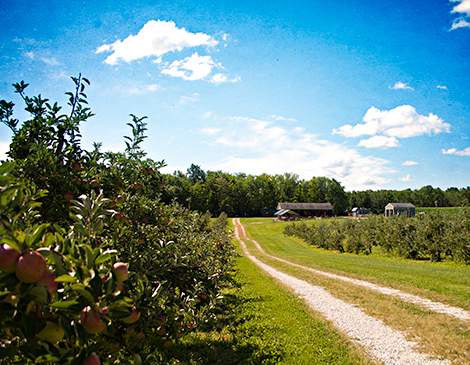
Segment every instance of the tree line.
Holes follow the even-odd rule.
[[[223,211],[229,216],[257,216],[263,213],[275,210],[278,202],[314,202],[321,203],[328,202],[333,205],[333,215],[341,215],[354,207],[363,207],[375,214],[383,213],[384,207],[390,202],[408,202],[420,207],[443,207],[466,206],[470,205],[470,187],[460,189],[453,187],[444,191],[439,188],[427,186],[414,190],[408,189],[399,191],[395,190],[371,190],[346,192],[343,186],[337,180],[324,177],[314,177],[310,180],[300,179],[298,175],[293,173],[288,173],[272,175],[267,174],[255,175],[240,173],[232,174],[220,171],[204,171],[200,166],[193,164],[185,172],[177,171],[172,174],[163,174],[162,179],[165,185],[162,194],[162,200],[168,203],[175,200],[186,207],[203,212],[209,212],[214,216],[218,216]]]

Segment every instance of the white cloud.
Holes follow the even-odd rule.
[[[180,104],[186,104],[191,102],[195,102],[199,100],[199,96],[201,96],[197,93],[194,93],[190,95],[185,95],[181,96],[180,100]]]
[[[410,90],[414,90],[413,88],[408,85],[404,83],[399,81],[400,82],[394,83],[396,84],[392,87],[389,86],[390,89],[397,90],[406,90],[406,89]]]
[[[221,146],[233,155],[216,163],[211,168],[235,173],[241,171],[245,173],[257,175],[264,173],[273,174],[281,174],[287,172],[294,172],[304,179],[310,179],[315,176],[324,176],[337,179],[349,190],[356,189],[374,189],[391,180],[381,175],[395,172],[387,166],[390,161],[370,156],[363,156],[355,149],[347,148],[342,145],[319,139],[314,135],[306,132],[304,128],[295,127],[291,128],[281,127],[272,122],[249,118],[235,117],[224,121],[224,129],[218,128],[209,128],[204,131],[213,138],[205,142]]]
[[[49,65],[53,65],[54,66],[59,65],[59,62],[54,58],[48,58],[42,57],[44,58],[41,58],[43,62],[44,62]]]
[[[162,69],[162,73],[175,77],[179,77],[185,80],[199,80],[204,79],[209,76],[214,67],[223,68],[220,64],[215,63],[211,56],[200,56],[198,52],[182,60],[175,60],[170,64],[163,62],[162,57],[166,54],[200,46],[215,47],[219,42],[213,37],[203,33],[192,33],[187,31],[183,28],[177,28],[174,22],[170,21],[151,20],[144,25],[137,35],[130,35],[126,39],[117,41],[111,44],[105,44],[99,47],[95,52],[97,53],[108,52],[113,52],[103,61],[111,65],[115,65],[121,60],[125,62],[151,57],[156,57],[151,63],[158,64]],[[221,73],[217,73],[207,80],[217,84],[228,82],[234,82],[241,81],[239,77],[230,79],[225,75]],[[221,35],[226,39],[226,34]]]
[[[174,22],[149,20],[144,26],[137,35],[131,35],[123,40],[119,40],[112,44],[104,44],[96,50],[96,53],[107,52],[112,51],[112,54],[108,56],[104,62],[114,66],[120,60],[127,62],[151,56],[160,57],[165,54],[171,52],[180,51],[185,48],[189,48],[199,46],[214,46],[218,43],[212,36],[202,33],[192,33],[187,31],[183,28],[177,28]]]
[[[0,161],[3,161],[7,159],[7,155],[6,155],[9,150],[10,142],[0,141]]]
[[[470,23],[463,18],[459,18],[455,19],[450,30],[454,30],[459,28],[470,27]]]
[[[349,125],[345,125],[339,128],[333,130],[333,134],[340,134],[346,137],[358,137],[364,135],[370,135],[383,134],[390,137],[405,138],[413,137],[425,134],[449,132],[450,128],[450,124],[446,123],[439,117],[431,113],[427,116],[421,115],[416,112],[415,108],[409,105],[405,105],[389,110],[380,110],[374,107],[369,108],[363,119],[364,124],[358,124],[354,126]]]
[[[413,161],[409,160],[404,162],[401,164],[404,166],[410,166],[417,165],[420,163]]]
[[[442,149],[442,153],[445,154],[461,156],[470,156],[470,147],[467,148],[461,151],[459,151],[455,148],[450,149],[446,150]]]
[[[451,2],[455,2],[459,4],[455,5],[451,12],[452,13],[457,13],[464,14],[464,15],[454,20],[451,28],[450,31],[453,30],[460,28],[466,27],[470,27],[470,23],[464,18],[469,17],[470,17],[470,0],[450,0]]]
[[[400,144],[396,137],[376,136],[374,136],[366,140],[361,140],[358,145],[363,147],[370,148],[379,148],[384,149],[396,147],[400,146]]]
[[[138,95],[145,94],[157,91],[158,90],[162,88],[157,84],[152,84],[150,85],[149,85],[141,87],[132,87],[129,91],[130,94],[134,94]]]
[[[276,115],[272,115],[268,117],[271,118],[269,119],[276,121],[286,121],[297,122],[297,120],[293,118],[288,118],[281,116]]]
[[[217,128],[204,128],[200,129],[201,133],[208,135],[215,135],[221,132],[221,129]]]
[[[441,85],[440,85],[435,86],[439,89],[448,90],[447,86]]]
[[[211,82],[216,84],[221,83],[227,82],[228,80],[227,76],[220,73],[218,73],[211,78]]]
[[[466,16],[470,16],[470,0],[449,0],[452,2],[458,2],[459,4],[455,6],[451,12],[452,13],[459,13],[466,14]]]
[[[240,81],[241,79],[240,77],[232,78],[234,79],[229,79],[227,76],[220,73],[216,74],[210,79],[210,82],[217,84],[223,83],[226,82],[232,82],[232,83]]]
[[[415,181],[414,178],[413,180],[410,174],[406,175],[405,177],[399,178],[399,181],[406,182]]]
[[[192,80],[190,81],[205,79],[211,72],[213,67],[215,67],[215,63],[210,56],[201,56],[196,52],[191,56],[184,59],[185,60],[174,61],[168,66],[162,70],[162,73],[175,77],[180,77],[186,80]]]

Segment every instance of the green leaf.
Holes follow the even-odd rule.
[[[14,169],[16,166],[16,162],[12,161],[13,162],[5,162],[0,165],[0,174],[5,175],[3,174],[7,174],[14,170]]]
[[[77,280],[76,278],[66,274],[60,276],[55,279],[56,282],[76,282]]]
[[[35,285],[37,286],[32,287],[28,294],[30,294],[36,297],[35,301],[37,301],[41,302],[46,301],[47,297],[47,291],[45,287],[40,285]]]
[[[92,268],[94,256],[92,248],[88,244],[84,245],[86,253],[86,266],[90,269]]]
[[[108,253],[109,254],[103,254],[98,256],[95,260],[95,264],[99,265],[100,264],[109,260],[113,257],[112,255]]]
[[[33,233],[30,240],[30,246],[33,246],[41,237],[44,231],[48,226],[50,224],[44,223],[37,227],[35,231]]]
[[[95,303],[95,300],[92,294],[87,290],[85,285],[81,284],[75,284],[71,286],[71,289],[77,292],[83,296],[87,299],[88,299],[90,303]]]
[[[52,308],[62,309],[66,309],[74,305],[76,305],[79,303],[76,301],[64,301],[62,302],[56,302],[52,304],[51,305]]]

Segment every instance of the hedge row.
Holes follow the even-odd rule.
[[[461,211],[455,213],[441,212],[421,214],[414,218],[373,216],[356,220],[349,219],[323,220],[309,224],[304,222],[288,224],[283,232],[288,236],[296,236],[302,238],[309,244],[321,248],[343,252],[370,254],[374,246],[379,246],[387,253],[403,258],[418,259],[431,259],[431,261],[452,260],[470,264],[470,212]]]

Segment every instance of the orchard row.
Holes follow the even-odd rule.
[[[296,236],[305,240],[308,244],[329,250],[344,252],[370,254],[374,246],[381,247],[385,252],[398,257],[414,259],[429,259],[433,261],[440,261],[446,259],[470,264],[470,212],[465,211],[449,212],[439,212],[422,214],[414,218],[373,216],[357,220],[352,219],[322,220],[309,225],[304,222],[290,224],[285,227],[284,233],[288,236]]]

